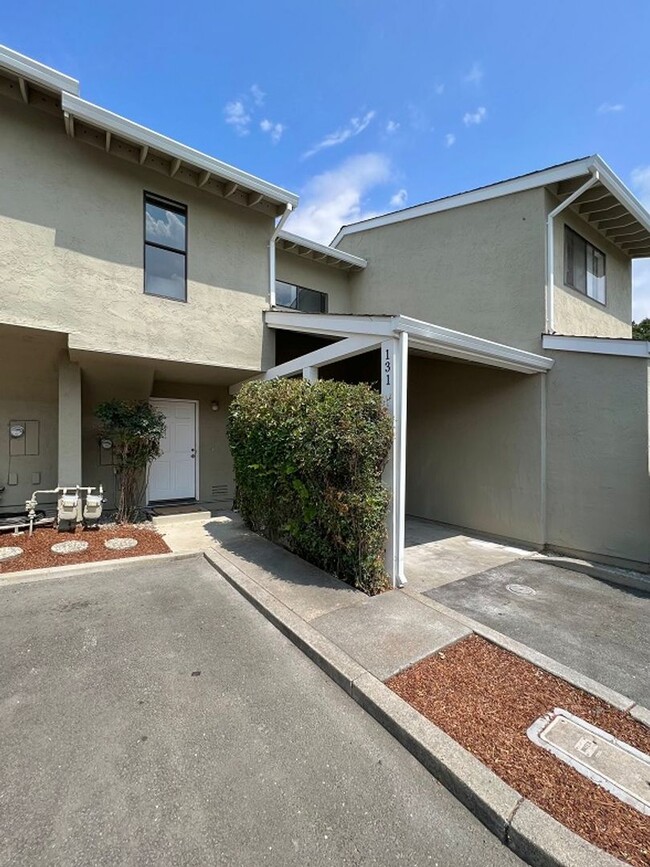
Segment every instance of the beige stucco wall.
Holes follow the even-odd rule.
[[[276,272],[277,279],[328,294],[328,309],[330,313],[352,313],[348,272],[316,261],[303,258],[289,252],[277,249]]]
[[[569,208],[559,214],[555,219],[554,231],[555,313],[554,331],[560,334],[580,336],[631,337],[632,291],[631,260],[590,225],[583,220]],[[606,305],[601,304],[565,284],[564,237],[565,224],[603,252],[606,257]],[[547,209],[551,210],[559,204],[559,199],[546,192]]]
[[[537,545],[543,545],[541,511],[541,401],[542,375],[529,376],[507,371],[411,356],[409,362],[406,513]]]
[[[58,373],[59,355],[64,345],[64,335],[40,334],[34,331],[0,326],[0,370],[2,374],[0,386],[0,486],[6,488],[0,495],[0,511],[16,511],[25,509],[25,501],[35,489],[57,487],[58,412]],[[38,455],[9,454],[22,449],[17,440],[12,450],[9,434],[10,422],[38,421]],[[10,472],[18,477],[16,486],[8,484]],[[33,481],[33,474],[39,474],[41,481]]]
[[[644,359],[562,352],[550,352],[557,362],[548,377],[548,421],[547,426],[548,472],[548,541],[551,546],[623,560],[648,563],[650,556],[650,482],[648,474],[648,362]]]
[[[368,267],[362,272],[350,276],[354,313],[399,313],[532,351],[540,351],[540,336],[544,326],[544,281],[545,277],[544,190],[532,190],[383,227],[345,236],[339,246],[368,260]]]
[[[74,347],[258,370],[272,362],[272,345],[262,325],[268,290],[268,241],[274,225],[270,217],[229,202],[65,136],[62,120],[0,96],[2,112],[0,210],[0,248],[4,257],[0,275],[0,322],[67,332]],[[143,194],[145,190],[182,202],[188,206],[188,303],[144,295],[143,289]]]
[[[95,360],[84,357],[82,365],[83,449],[83,485],[103,484],[110,507],[114,504],[115,478],[110,451],[101,449],[99,441],[99,425],[94,413],[98,403],[115,398],[125,400],[146,400],[152,397],[194,400],[199,402],[198,450],[199,470],[199,499],[222,508],[231,507],[234,493],[232,466],[226,435],[226,425],[230,396],[226,385],[195,382],[169,382],[156,378],[153,369],[132,359],[112,359],[108,364],[105,358]],[[210,406],[214,399],[219,403],[219,410],[213,411]],[[213,487],[226,486],[226,492],[213,492]]]

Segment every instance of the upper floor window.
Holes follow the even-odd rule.
[[[567,226],[565,226],[565,284],[585,294],[589,297],[603,304],[606,304],[606,255]]]
[[[279,306],[311,313],[326,313],[328,309],[328,297],[326,293],[276,280],[276,304]]]
[[[145,192],[145,208],[144,289],[145,293],[178,300],[186,300],[187,213],[187,208],[183,205]]]

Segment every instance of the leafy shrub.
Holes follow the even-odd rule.
[[[147,401],[129,401],[111,400],[100,404],[94,412],[100,423],[100,436],[110,439],[113,443],[113,459],[118,475],[119,491],[118,495],[116,519],[118,523],[127,523],[135,519],[145,491],[148,471],[152,461],[161,455],[160,443],[165,431],[165,415]]]
[[[390,495],[380,480],[392,443],[392,422],[377,393],[368,386],[326,381],[310,383],[299,379],[247,383],[231,406],[228,423],[229,441],[234,460],[238,507],[247,526],[323,569],[371,595],[380,592],[388,585],[383,561],[386,541],[385,517]]]

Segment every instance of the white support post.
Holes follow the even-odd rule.
[[[393,419],[393,443],[390,456],[384,474],[384,481],[391,494],[387,523],[386,569],[394,588],[406,585],[404,570],[406,459],[406,427],[408,360],[408,335],[402,331],[399,336],[383,341],[381,345],[381,392],[386,406]]]
[[[318,367],[311,366],[303,368],[302,373],[302,379],[311,382],[318,382],[319,378]]]

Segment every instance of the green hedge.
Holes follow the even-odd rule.
[[[311,383],[301,380],[282,379],[246,384],[230,407],[228,434],[234,462],[238,507],[247,526],[372,596],[388,587],[383,558],[386,541],[385,518],[390,495],[380,480],[392,443],[392,423],[379,395],[368,386],[326,381]]]

